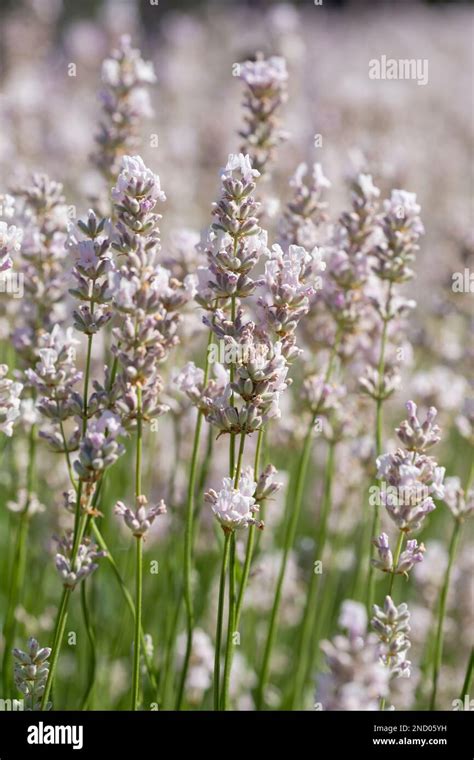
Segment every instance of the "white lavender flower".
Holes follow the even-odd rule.
[[[406,547],[400,556],[396,566],[393,565],[393,555],[389,545],[389,540],[387,534],[383,533],[378,537],[372,541],[377,549],[378,557],[372,560],[372,564],[381,571],[393,574],[401,574],[407,576],[414,565],[422,561],[425,550],[424,543],[418,544],[417,540],[413,539],[407,541]]]
[[[0,429],[6,436],[11,437],[13,433],[13,427],[15,420],[17,420],[21,413],[20,408],[20,397],[23,390],[23,386],[20,382],[15,382],[7,378],[8,369],[7,365],[2,364],[0,367]]]
[[[322,198],[324,190],[330,187],[331,183],[324,175],[320,163],[315,163],[309,180],[307,179],[308,171],[308,165],[301,163],[290,181],[290,186],[293,190],[294,197],[286,206],[279,228],[279,235],[284,246],[295,245],[302,246],[309,250],[313,250],[320,242],[319,225],[328,219],[326,210],[328,205]]]
[[[425,232],[419,216],[420,207],[416,202],[416,195],[402,190],[393,190],[390,199],[384,202],[384,214],[381,220],[381,226],[385,239],[383,244],[375,246],[373,250],[376,260],[374,271],[379,278],[394,283],[402,283],[412,278],[414,274],[408,265],[415,260],[415,255],[419,248],[418,243],[419,237]]]
[[[103,411],[99,417],[90,421],[86,433],[80,443],[78,459],[74,463],[74,468],[81,480],[90,483],[96,482],[107,467],[111,467],[125,451],[123,444],[119,443],[116,438],[123,433],[119,416],[109,411]]]
[[[394,453],[383,455],[377,458],[377,477],[387,483],[389,487],[381,489],[381,499],[389,515],[401,531],[408,532],[418,529],[427,515],[436,508],[432,497],[440,499],[444,497],[444,488],[443,484],[445,468],[438,466],[435,460],[423,452],[440,441],[440,431],[437,425],[433,424],[437,413],[435,407],[429,410],[425,422],[421,424],[416,415],[416,405],[411,401],[406,404],[410,416],[397,429],[398,438],[406,445],[406,449],[397,449]]]
[[[96,560],[106,556],[106,551],[99,551],[97,545],[88,538],[83,538],[77,550],[76,556],[73,561],[72,555],[73,547],[73,537],[71,533],[58,540],[58,551],[55,557],[55,566],[61,580],[65,588],[73,590],[80,582],[92,574],[98,567]]]
[[[474,489],[470,489],[467,494],[465,492],[458,477],[448,477],[444,482],[444,493],[443,500],[448,507],[454,518],[461,521],[470,516],[474,511]]]
[[[408,419],[403,421],[396,430],[398,437],[408,451],[424,452],[441,440],[439,425],[434,424],[437,415],[437,411],[435,407],[430,407],[426,415],[425,421],[422,424],[417,417],[417,405],[412,401],[408,401],[406,405],[408,412]]]
[[[226,530],[231,531],[254,524],[262,528],[262,523],[256,522],[254,515],[258,508],[255,496],[257,485],[253,479],[252,468],[246,467],[240,477],[237,488],[234,488],[233,480],[227,477],[223,479],[221,490],[217,492],[212,489],[205,493],[205,501],[211,505],[214,514],[221,525]]]
[[[12,255],[20,250],[23,237],[23,231],[14,225],[8,225],[5,221],[0,221],[0,273],[9,270],[13,266]]]
[[[294,334],[300,320],[308,313],[312,298],[319,289],[320,274],[326,267],[319,249],[315,248],[310,252],[301,246],[291,245],[285,251],[276,243],[268,254],[268,260],[265,265],[265,278],[267,294],[258,300],[263,314],[264,328],[277,336],[281,340],[284,352],[289,361],[301,352],[296,347]]]
[[[373,605],[373,616],[371,624],[381,642],[380,656],[383,663],[389,670],[390,678],[409,678],[411,662],[406,659],[407,652],[411,645],[408,636],[410,629],[409,621],[410,615],[407,605],[403,603],[397,607],[390,596],[386,596],[382,609],[377,605]]]
[[[128,155],[124,155],[121,160],[120,171],[118,175],[116,184],[112,189],[112,197],[115,203],[123,205],[132,198],[136,199],[137,210],[146,211],[150,210],[152,202],[157,200],[166,201],[166,195],[161,189],[160,180],[159,176],[153,173],[144,163],[142,158],[138,155],[132,156]]]
[[[48,659],[51,653],[51,648],[40,648],[37,640],[31,637],[27,643],[27,650],[26,652],[17,648],[13,649],[13,654],[15,659],[14,676],[15,683],[20,692],[24,695],[25,701],[24,709],[27,711],[35,711],[41,709],[41,702],[49,671],[49,664]],[[52,702],[48,702],[44,709],[50,710],[52,706]]]
[[[239,77],[247,86],[243,103],[247,113],[245,117],[246,126],[239,134],[244,140],[241,151],[249,154],[254,168],[263,173],[273,158],[276,148],[286,137],[286,133],[281,130],[277,114],[279,108],[287,99],[286,85],[288,78],[285,59],[276,55],[265,60],[261,54],[257,54],[255,62],[248,60],[238,65]]]
[[[162,499],[158,504],[148,507],[148,503],[146,497],[142,495],[137,498],[137,505],[135,511],[120,501],[115,505],[114,513],[123,518],[124,523],[131,531],[134,536],[141,539],[148,532],[157,516],[166,513],[166,505]]]
[[[347,635],[336,635],[332,641],[321,641],[321,648],[325,655],[329,672],[319,677],[316,699],[327,710],[344,711],[349,710],[374,711],[379,709],[380,698],[386,697],[388,693],[389,675],[388,670],[380,660],[379,643],[375,635],[366,633],[367,618],[363,606],[353,602],[349,604],[345,602],[339,625],[347,629]]]
[[[143,60],[139,50],[132,48],[129,34],[120,38],[118,47],[102,64],[102,79],[104,87],[100,93],[103,111],[103,116],[96,139],[97,149],[91,158],[108,182],[114,180],[118,174],[121,156],[137,146],[139,126],[142,119],[153,115],[148,92],[144,86],[157,82],[152,63]]]

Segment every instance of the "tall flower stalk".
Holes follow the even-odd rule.
[[[360,380],[363,391],[376,401],[375,440],[375,451],[377,457],[381,455],[383,445],[382,441],[383,429],[383,404],[395,391],[400,381],[393,362],[387,368],[387,344],[390,326],[394,322],[409,309],[413,308],[414,303],[400,297],[396,291],[398,286],[410,280],[415,275],[409,265],[414,261],[416,253],[419,248],[418,241],[424,230],[419,215],[420,207],[416,202],[416,195],[402,190],[393,190],[390,199],[384,202],[384,211],[380,220],[380,226],[384,241],[375,245],[372,250],[374,261],[373,271],[381,286],[385,286],[385,292],[372,297],[372,302],[381,323],[380,351],[376,368],[368,366],[365,377]],[[369,614],[373,604],[375,583],[373,559],[374,555],[373,544],[370,546],[367,585],[367,607]],[[374,508],[371,530],[371,539],[378,535],[380,520],[378,509]]]
[[[448,562],[439,599],[432,671],[432,687],[430,701],[430,710],[435,710],[437,697],[439,675],[442,663],[444,632],[444,626],[446,610],[446,605],[450,584],[452,571],[455,561],[463,524],[466,518],[474,514],[474,492],[471,488],[472,478],[472,467],[466,486],[466,490],[462,489],[458,478],[450,478],[446,479],[444,499],[454,520],[448,551]]]

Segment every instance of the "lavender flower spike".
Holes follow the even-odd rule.
[[[7,365],[2,364],[0,367],[0,432],[3,432],[6,436],[11,437],[13,433],[13,425],[15,421],[20,415],[20,396],[24,386],[20,383],[14,382],[6,377],[8,370]]]
[[[210,504],[214,513],[224,530],[231,531],[254,524],[263,528],[263,523],[257,523],[254,518],[254,513],[259,509],[254,496],[257,486],[253,478],[252,468],[246,467],[239,480],[238,488],[234,488],[233,480],[227,477],[223,479],[222,487],[220,491],[209,490],[205,495],[206,502]]]
[[[425,421],[422,424],[417,417],[417,405],[412,401],[408,401],[406,405],[408,412],[408,419],[403,421],[396,430],[398,436],[408,451],[424,452],[429,448],[439,442],[441,438],[439,425],[434,424],[437,415],[437,411],[435,407],[430,407],[427,413]]]
[[[80,581],[91,575],[98,567],[96,560],[107,555],[105,551],[98,551],[97,545],[88,538],[84,538],[78,549],[74,562],[71,557],[72,549],[72,536],[69,534],[58,542],[58,547],[62,550],[56,554],[55,561],[56,568],[65,588],[74,589]]]
[[[16,686],[25,698],[25,711],[35,711],[41,709],[41,701],[49,671],[49,666],[48,659],[51,653],[51,648],[40,648],[37,640],[29,637],[26,652],[17,648],[13,649],[13,654],[16,660],[14,671],[14,678]],[[50,710],[52,705],[49,701],[44,709]]]
[[[410,669],[411,663],[406,658],[406,654],[411,645],[407,635],[410,630],[409,622],[410,614],[405,603],[396,606],[390,596],[386,596],[383,608],[373,605],[373,616],[371,623],[381,642],[381,661],[387,666],[391,678],[406,678],[410,676]]]
[[[390,548],[387,534],[383,533],[378,537],[372,541],[376,547],[378,552],[378,559],[372,559],[372,565],[383,572],[391,573],[408,576],[408,574],[415,564],[422,561],[425,548],[423,543],[419,544],[415,539],[407,541],[406,548],[402,553],[395,568],[393,565],[393,555]]]
[[[167,513],[166,506],[163,499],[157,504],[147,508],[147,498],[142,495],[137,498],[137,507],[135,512],[120,501],[115,506],[115,514],[123,518],[125,525],[131,530],[133,535],[138,538],[142,538],[147,533],[157,516]]]

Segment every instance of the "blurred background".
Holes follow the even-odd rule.
[[[161,228],[164,253],[175,230],[203,230],[211,222],[210,209],[219,189],[219,170],[240,146],[242,83],[232,75],[234,64],[261,53],[284,56],[287,62],[289,99],[280,111],[288,139],[280,148],[263,195],[274,202],[274,216],[267,219],[272,242],[280,208],[290,197],[288,182],[300,162],[320,162],[333,187],[327,193],[332,220],[348,205],[347,178],[359,170],[371,173],[385,198],[393,187],[416,192],[426,233],[415,265],[417,279],[407,287],[419,304],[409,326],[412,349],[402,392],[396,395],[387,433],[402,419],[403,403],[409,398],[440,408],[442,425],[447,431],[441,461],[449,474],[463,474],[467,467],[466,446],[452,424],[472,394],[472,365],[474,358],[472,292],[452,293],[452,274],[473,266],[473,224],[472,131],[473,3],[437,2],[351,2],[324,0],[322,7],[309,0],[291,3],[266,0],[213,2],[104,0],[0,0],[0,193],[23,180],[32,170],[43,171],[64,184],[65,196],[79,217],[90,206],[90,197],[103,190],[103,181],[89,160],[100,115],[101,64],[124,32],[130,34],[133,42],[154,65],[158,82],[150,88],[154,114],[144,126],[140,151],[146,163],[159,175],[167,197]],[[461,642],[466,649],[472,628],[472,544],[467,544],[454,581],[451,602],[453,614],[447,640],[452,663],[445,672],[447,700],[466,663],[455,658]],[[417,590],[434,606],[445,569],[448,519],[440,508],[430,522],[429,552],[420,570]],[[369,60],[382,57],[427,60],[429,77],[425,86],[414,80],[370,80]],[[350,585],[354,513],[361,508],[360,492],[348,500],[345,489],[351,489],[351,467],[343,461],[339,500],[346,510],[347,551],[341,561],[342,589]],[[302,599],[300,571],[309,556],[302,539],[287,590],[285,657],[294,647],[295,604]],[[128,649],[122,639],[116,647],[123,655],[101,671],[101,689],[110,689],[110,705],[125,705]],[[21,624],[27,633],[51,630],[51,610],[37,610],[36,588],[31,588]],[[33,567],[38,578],[53,575],[43,548],[58,516],[53,514],[43,536],[34,543]],[[150,476],[165,481],[172,466],[168,430]],[[105,640],[124,611],[111,592],[107,598],[108,622],[102,633]],[[129,472],[125,463],[115,469],[110,502],[126,490]],[[204,587],[213,583],[206,554],[200,570]],[[255,610],[263,607],[258,582],[253,590]],[[64,665],[64,675],[76,672],[72,654]],[[15,474],[1,473],[0,486],[10,486]],[[57,466],[49,468],[48,477],[62,482]],[[57,581],[51,581],[51,605],[57,597]],[[50,506],[52,486],[42,497]],[[118,549],[121,563],[126,559],[126,547]],[[421,603],[418,612],[432,625]],[[183,470],[179,484],[183,488],[188,472]],[[10,334],[0,321],[0,337]],[[289,668],[282,656],[282,674]],[[76,688],[71,680],[62,690]]]

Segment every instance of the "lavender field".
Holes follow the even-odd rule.
[[[1,710],[278,711],[456,711],[473,709],[474,431],[474,265],[472,157],[472,7],[461,4],[204,3],[24,0],[0,8],[0,704]]]

